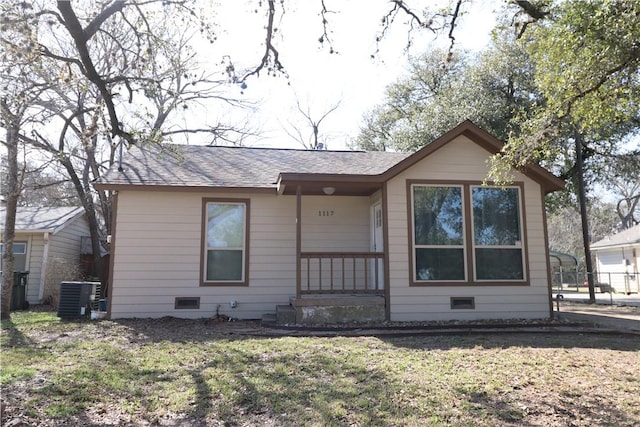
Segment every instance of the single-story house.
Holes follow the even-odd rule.
[[[185,318],[211,317],[217,314],[244,319],[256,319],[280,309],[294,308],[294,316],[283,318],[300,323],[348,319],[404,321],[506,318],[546,318],[552,316],[551,279],[545,215],[545,194],[563,188],[564,183],[543,168],[533,165],[514,173],[514,182],[504,188],[482,184],[488,172],[487,158],[501,149],[503,143],[467,120],[415,153],[304,150],[213,146],[134,146],[95,186],[114,192],[108,310],[111,318],[175,316]]]
[[[78,279],[80,270],[81,237],[89,235],[89,226],[83,207],[18,207],[16,215],[14,249],[14,271],[29,271],[28,281],[25,293],[26,300],[31,304],[38,304],[50,297],[56,297],[60,281]],[[0,226],[3,231],[6,212],[6,206],[2,205],[0,209]]]
[[[640,292],[640,224],[605,238],[590,245],[590,247],[596,259],[597,282],[610,284],[614,292],[625,293],[636,293]]]

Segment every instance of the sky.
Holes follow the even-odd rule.
[[[272,77],[263,72],[259,77],[249,77],[245,90],[236,85],[229,88],[231,96],[258,103],[256,111],[234,112],[212,108],[204,114],[203,120],[211,122],[224,118],[240,124],[246,124],[261,135],[246,140],[244,145],[285,148],[304,148],[287,133],[295,133],[294,125],[303,130],[309,130],[304,125],[305,118],[297,109],[296,102],[316,120],[339,102],[338,108],[327,116],[320,126],[320,135],[327,137],[327,148],[335,150],[348,149],[348,143],[357,136],[364,114],[383,101],[386,86],[403,75],[410,55],[417,55],[429,47],[447,42],[446,35],[437,38],[429,30],[415,34],[413,47],[407,54],[407,29],[401,25],[396,25],[377,47],[376,38],[380,31],[381,18],[389,7],[388,0],[324,1],[328,9],[339,7],[339,13],[327,13],[334,48],[338,53],[331,54],[326,43],[324,47],[317,41],[323,32],[320,14],[320,1],[287,0],[287,13],[277,22],[279,33],[275,40],[288,76]],[[237,68],[254,66],[263,54],[261,42],[264,38],[264,13],[254,13],[256,1],[223,2],[218,8],[216,18],[221,24],[218,40],[208,56],[215,59],[229,54]],[[489,33],[494,24],[493,9],[496,2],[477,2],[465,6],[471,21],[463,16],[456,30],[456,47],[467,50],[479,50],[489,42]],[[407,19],[401,14],[396,24],[400,24]]]

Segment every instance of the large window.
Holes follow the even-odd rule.
[[[234,200],[208,199],[203,202],[204,207],[203,266],[203,284],[246,284],[247,266],[248,219],[249,202],[245,200],[240,201]]]
[[[462,284],[488,282],[525,282],[525,276],[520,203],[521,195],[520,187],[497,187],[463,184],[458,185],[428,184],[409,185],[411,193],[412,253],[413,283],[418,284],[443,283]]]
[[[413,191],[415,266],[416,280],[465,280],[465,260],[462,187],[414,186]]]
[[[473,217],[473,239],[475,262],[475,280],[524,280],[521,228],[520,221],[519,189],[513,187],[503,188],[473,186],[472,191]]]

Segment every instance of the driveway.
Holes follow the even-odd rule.
[[[611,303],[611,297],[606,293],[607,299],[603,297],[598,298],[598,304],[588,304],[588,296],[585,298],[580,298],[573,296],[569,298],[565,297],[560,303],[554,302],[555,315],[562,319],[592,323],[598,328],[608,329],[606,330],[640,333],[640,311],[639,298],[614,299],[613,306]]]
[[[596,292],[596,303],[599,305],[605,305],[628,306],[640,307],[640,294],[632,294],[630,295],[614,293],[600,293]],[[553,293],[554,302],[558,295],[562,295],[562,301],[572,302],[587,303],[589,302],[589,294],[585,291],[577,292],[574,290],[568,290],[560,291],[554,290]]]

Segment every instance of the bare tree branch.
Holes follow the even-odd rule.
[[[284,67],[279,58],[279,53],[273,43],[273,36],[275,31],[274,20],[276,10],[275,5],[275,0],[268,0],[268,7],[266,31],[265,44],[265,51],[260,63],[257,67],[243,76],[238,82],[244,82],[249,77],[253,75],[258,75],[266,67],[269,73],[275,73],[284,71]]]
[[[89,38],[83,29],[69,1],[58,0],[57,4],[60,12],[65,21],[65,25],[70,34],[73,39],[81,61],[84,67],[84,74],[99,90],[105,103],[110,119],[111,134],[121,137],[129,143],[134,144],[135,140],[131,134],[123,130],[114,105],[113,96],[109,90],[106,83],[96,70],[95,66],[89,52],[87,42]],[[111,14],[115,13],[120,9],[112,8]],[[107,19],[104,16],[100,19]]]
[[[326,6],[325,0],[321,0],[321,10],[320,14],[322,18],[323,32],[318,41],[322,44],[327,41],[330,49],[329,52],[332,53],[337,53],[333,47],[333,43],[329,35],[328,24],[329,22],[326,16],[330,13],[336,13],[328,10]]]

